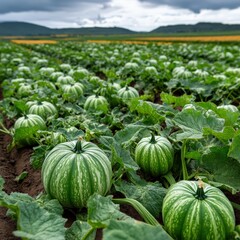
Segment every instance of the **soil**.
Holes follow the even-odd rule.
[[[31,167],[29,159],[32,152],[31,148],[14,149],[10,152],[7,151],[7,147],[11,141],[11,137],[0,132],[0,175],[4,178],[5,182],[4,189],[8,194],[12,192],[19,192],[26,193],[34,197],[41,193],[43,190],[43,186],[41,182],[41,175],[40,170],[35,170]],[[14,236],[12,232],[16,230],[16,222],[6,215],[6,209],[0,206],[0,240],[16,240],[21,239]],[[131,206],[125,205],[121,205],[121,211],[138,220],[142,220],[138,213]],[[68,218],[67,227],[69,227],[74,220],[73,214],[65,212],[64,217]],[[27,177],[22,181],[18,182],[14,179],[24,171],[27,171],[28,173]],[[234,202],[239,203],[240,201],[240,194],[232,195],[228,194],[229,199]],[[240,224],[240,211],[235,211],[237,225]],[[99,240],[102,238],[102,230],[97,231],[96,239]],[[5,127],[10,128],[12,124],[10,121],[5,121]],[[1,90],[0,88],[0,100],[1,98]],[[157,220],[161,222],[161,218]]]

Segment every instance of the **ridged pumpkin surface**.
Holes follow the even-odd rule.
[[[90,111],[102,111],[103,113],[107,113],[108,111],[109,106],[108,102],[105,97],[97,95],[90,95],[86,100],[84,105],[84,109]]]
[[[44,161],[42,168],[42,179],[45,190],[51,197],[58,199],[61,204],[66,207],[71,207],[80,208],[85,207],[88,199],[93,193],[104,195],[110,190],[112,174],[111,162],[103,151],[96,145],[90,142],[81,141],[81,151],[76,151],[77,141],[72,141],[70,142],[60,143],[49,152]]]
[[[234,230],[235,224],[235,218],[233,208],[230,202],[220,189],[217,188],[204,183],[204,187],[203,189],[204,195],[199,198],[198,190],[199,186],[197,181],[186,181],[184,180],[172,185],[164,198],[162,211],[164,226],[165,230],[175,239],[184,240],[222,240],[229,239],[230,233]]]
[[[139,143],[137,145],[135,151],[135,160],[142,170],[146,173],[151,175],[152,176],[158,176],[166,174],[172,167],[173,163],[173,149],[171,143],[165,137],[159,136],[155,136],[153,141],[153,137],[148,137],[141,139]]]
[[[139,97],[139,93],[138,92],[135,88],[129,86],[125,86],[127,87],[122,88],[119,90],[118,91],[118,96],[122,98],[123,100],[127,100],[135,97]]]

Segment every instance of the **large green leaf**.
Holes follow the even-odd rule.
[[[141,222],[137,221],[131,222],[111,220],[107,228],[103,230],[103,239],[106,240],[149,240],[147,239],[156,240],[154,239],[168,240],[172,239],[163,229],[161,226],[154,226]]]
[[[163,198],[165,197],[166,193],[167,190],[158,182],[150,183],[152,182],[147,182],[139,184],[138,185],[121,180],[122,181],[118,181],[115,185],[116,190],[124,194],[127,198],[131,198],[136,200],[142,204],[153,216],[158,217],[160,213],[162,208]]]
[[[164,119],[164,117],[160,114],[157,112],[156,108],[154,108],[150,102],[142,100],[140,100],[136,98],[134,98],[128,103],[130,111],[135,111],[147,121],[151,123],[151,124],[155,124],[163,121]]]
[[[110,219],[126,220],[133,221],[133,219],[128,216],[120,211],[120,209],[119,205],[113,203],[110,196],[106,197],[101,196],[97,194],[93,194],[89,199],[87,204],[88,210],[88,222],[92,227],[97,228],[103,228],[107,226],[108,226]]]
[[[204,174],[213,185],[214,183],[218,186],[226,189],[233,193],[235,193],[240,190],[240,164],[237,160],[230,158],[227,156],[229,148],[227,147],[222,147],[218,146],[220,147],[211,147],[208,152],[203,154],[201,161],[200,166],[203,170]]]
[[[96,230],[91,227],[87,222],[83,222],[78,220],[76,220],[71,226],[70,228],[66,230],[65,239],[66,240],[78,240],[82,239],[89,240],[95,240]]]
[[[238,160],[238,161],[240,165],[240,134],[237,134],[233,139],[232,144],[231,142],[230,148],[228,154],[228,156],[233,158],[237,160]]]
[[[174,96],[170,94],[162,92],[160,95],[162,101],[165,103],[174,105],[176,107],[178,106],[183,107],[183,106],[192,102],[194,97],[191,95],[187,95],[185,94],[181,96]]]
[[[67,220],[56,214],[50,213],[44,209],[40,207],[35,201],[30,204],[21,201],[18,205],[18,220],[17,222],[18,230],[14,231],[14,235],[20,237],[33,240],[54,240],[56,239],[61,240],[65,240],[65,230],[64,225]]]
[[[177,133],[176,137],[178,141],[180,141],[186,139],[199,139],[203,138],[204,129],[211,129],[217,131],[222,131],[222,130],[224,126],[224,119],[220,118],[218,118],[214,112],[210,110],[208,111],[201,110],[203,111],[201,111],[194,108],[187,108],[175,115],[174,119],[173,120],[178,127],[182,129],[182,132],[178,133]]]

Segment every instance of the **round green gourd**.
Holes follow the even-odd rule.
[[[206,184],[201,181],[189,181],[183,180],[171,186],[168,191],[164,199],[162,211],[163,221],[165,230],[175,239],[184,240],[215,240],[220,239],[222,240],[229,239],[230,233],[234,230],[235,224],[235,218],[233,208],[230,202],[220,189]]]
[[[40,116],[45,120],[52,119],[58,116],[58,112],[56,108],[52,103],[45,101],[30,101],[26,103],[29,107],[28,113],[31,114],[35,114]]]
[[[17,119],[14,124],[14,130],[16,131],[17,129],[30,127],[34,127],[34,130],[31,130],[31,132],[36,132],[39,130],[45,130],[46,128],[45,122],[44,121],[39,115],[33,114],[26,114],[28,115],[24,115],[24,116]],[[24,146],[27,145],[34,145],[36,142],[33,136],[30,135],[28,136],[23,135],[25,136],[21,139],[18,138],[18,142],[19,144]]]
[[[32,86],[30,84],[26,83],[20,83],[19,87],[17,91],[17,95],[20,97],[29,97],[27,96],[31,95],[32,90]]]
[[[69,142],[61,143],[55,146],[48,154],[43,162],[42,171],[42,180],[45,190],[52,198],[56,198],[64,207],[79,208],[86,207],[88,198],[94,193],[97,193],[104,196],[109,190],[111,186],[112,170],[110,161],[104,152],[96,145],[90,142],[78,140]]]
[[[143,171],[144,172],[151,175],[155,177],[160,176],[165,174],[172,168],[173,164],[174,152],[171,143],[165,137],[159,136],[154,136],[152,133],[152,136],[141,139],[139,143],[137,145],[135,151],[135,160],[140,167]]]
[[[139,93],[138,92],[135,88],[129,86],[125,86],[127,87],[124,87],[119,90],[118,91],[118,96],[124,100],[128,100],[132,98],[139,97]]]
[[[90,95],[86,100],[84,105],[84,109],[88,111],[100,111],[107,114],[109,106],[108,102],[105,97],[97,95]]]
[[[74,102],[78,100],[79,100],[79,99],[83,94],[83,85],[80,83],[76,83],[78,82],[71,84],[66,84],[62,86],[63,99],[64,99],[70,102]]]

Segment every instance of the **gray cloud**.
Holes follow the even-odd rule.
[[[195,12],[199,12],[202,9],[208,9],[217,10],[223,8],[233,9],[239,7],[240,7],[240,1],[238,0],[140,0],[138,1],[152,3],[158,5],[169,5],[169,6],[182,8],[189,9]]]
[[[87,3],[105,3],[109,1],[107,0],[42,0],[38,1],[30,0],[0,0],[0,13],[2,14],[11,12],[15,12],[36,11],[53,11],[60,10],[70,7],[68,8],[73,7],[76,5]]]

